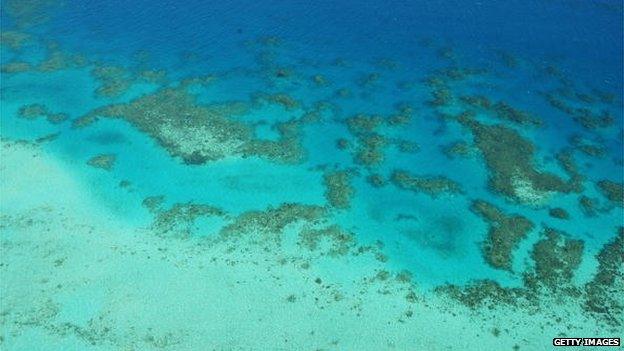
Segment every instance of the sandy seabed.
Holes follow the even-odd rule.
[[[415,298],[405,299],[413,287],[392,277],[383,279],[378,273],[384,269],[383,264],[369,255],[332,257],[297,251],[292,237],[297,225],[290,225],[285,231],[282,245],[262,248],[255,241],[238,238],[211,241],[197,238],[183,240],[151,235],[149,224],[124,223],[94,199],[81,181],[66,171],[61,161],[49,156],[37,144],[2,142],[1,197],[2,210],[1,309],[2,349],[11,350],[434,350],[468,349],[507,350],[551,350],[551,339],[563,332],[566,318],[575,319],[576,329],[565,333],[588,336],[596,333],[591,321],[584,321],[576,307],[565,308],[566,301],[556,301],[559,313],[564,322],[549,324],[543,321],[553,320],[554,310],[530,314],[503,306],[491,311],[472,311],[436,294],[416,292]],[[30,189],[26,198],[22,189]]]

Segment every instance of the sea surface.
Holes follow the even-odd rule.
[[[277,1],[65,0],[1,0],[0,22],[0,350],[551,350],[554,337],[624,337],[624,243],[623,2],[602,0]]]

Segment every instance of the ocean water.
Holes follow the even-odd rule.
[[[554,337],[623,337],[624,310],[623,7],[620,1],[331,1],[109,1],[3,0],[1,4],[0,69],[0,350],[551,350]]]

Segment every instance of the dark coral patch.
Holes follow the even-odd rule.
[[[577,189],[572,182],[567,182],[555,175],[535,168],[534,163],[535,146],[513,129],[500,125],[486,125],[477,121],[468,114],[463,114],[458,118],[459,122],[470,129],[474,136],[476,146],[481,151],[490,172],[489,183],[491,189],[515,201],[528,204],[538,205],[546,201],[551,193],[556,192],[568,193]]]
[[[517,247],[521,240],[525,238],[529,232],[533,229],[533,223],[524,217],[519,215],[508,215],[495,206],[482,200],[477,200],[472,203],[471,210],[478,215],[487,221],[489,227],[487,239],[484,241],[482,250],[486,261],[493,267],[498,269],[511,270],[513,261],[513,252]]]

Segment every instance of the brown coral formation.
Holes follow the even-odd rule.
[[[18,50],[22,48],[27,43],[32,40],[32,36],[29,34],[24,32],[12,30],[3,30],[0,34],[0,45],[5,46],[13,50]]]
[[[463,96],[459,98],[463,103],[488,113],[493,116],[503,121],[508,121],[519,125],[526,126],[540,127],[543,123],[542,120],[524,111],[517,109],[505,102],[501,101],[494,103],[490,101],[487,97],[480,95],[476,95],[474,96]]]
[[[67,69],[84,67],[88,62],[84,56],[77,54],[71,54],[60,50],[53,45],[48,48],[48,54],[40,63],[33,63],[17,60],[11,61],[4,64],[0,68],[1,73],[18,73],[35,71],[36,72],[49,72]]]
[[[322,246],[323,242],[329,242],[329,247],[326,253],[331,256],[342,256],[348,253],[355,245],[355,239],[353,234],[344,231],[343,229],[336,225],[332,225],[328,227],[319,229],[313,228],[304,228],[299,235],[299,244],[312,251],[318,250]]]
[[[115,65],[104,65],[100,64],[95,66],[91,71],[91,75],[98,81],[100,85],[95,92],[97,96],[111,98],[117,97],[128,91],[132,85],[138,82],[143,82],[157,84],[162,84],[166,82],[168,73],[164,70],[144,70],[137,73],[131,71],[123,66]],[[188,80],[182,80],[181,85],[202,84],[202,77],[196,77],[190,81]]]
[[[555,218],[565,220],[569,219],[570,217],[568,212],[562,208],[551,208],[549,211],[549,216]]]
[[[431,99],[426,102],[429,106],[437,108],[451,105],[454,102],[455,98],[452,91],[450,87],[447,83],[448,78],[443,75],[438,74],[426,78],[424,82],[427,87],[429,87]]]
[[[258,234],[263,243],[267,243],[272,242],[277,243],[281,242],[281,233],[288,225],[302,221],[306,223],[317,223],[327,214],[327,209],[323,207],[311,205],[305,205],[294,203],[285,203],[275,208],[269,208],[264,211],[252,211],[246,212],[240,215],[230,224],[225,227],[220,231],[219,235],[224,238],[251,236]]]
[[[482,248],[483,253],[486,260],[492,267],[511,271],[513,260],[513,252],[519,244],[533,228],[533,223],[523,216],[517,215],[508,215],[495,206],[483,200],[476,200],[472,202],[471,210],[488,222],[488,237],[484,242]]]
[[[336,208],[342,209],[346,209],[350,207],[350,202],[354,195],[355,191],[351,183],[351,176],[349,172],[345,171],[334,171],[332,172],[327,172],[323,178],[326,189],[325,196],[330,205]]]
[[[479,308],[485,306],[492,307],[502,305],[520,306],[526,302],[527,292],[521,288],[505,288],[495,281],[491,280],[478,280],[464,287],[453,285],[445,285],[435,288],[437,292],[448,296],[460,302],[471,309]]]
[[[189,203],[177,203],[167,210],[158,210],[162,199],[158,197],[144,199],[144,206],[154,210],[157,213],[154,221],[152,227],[157,234],[163,236],[174,236],[182,238],[189,237],[192,233],[196,220],[202,217],[212,217],[214,216],[221,217],[226,214],[220,209],[209,205]]]
[[[312,81],[313,81],[315,85],[322,87],[326,86],[330,84],[330,82],[326,76],[319,74],[312,76]]]
[[[357,79],[356,83],[361,87],[368,87],[372,86],[379,81],[379,80],[381,76],[379,73],[375,72],[367,74],[366,74]]]
[[[551,228],[545,228],[544,233],[545,237],[534,244],[531,257],[535,263],[534,271],[525,274],[525,285],[530,288],[535,288],[544,287],[554,291],[561,290],[567,290],[574,293],[575,288],[571,285],[573,276],[575,271],[581,263],[584,247],[584,241],[569,238],[567,234]]]
[[[18,28],[27,28],[42,24],[48,21],[51,15],[63,2],[56,0],[39,0],[35,1],[29,0],[30,1],[20,0],[8,0],[3,3],[3,8],[6,12],[15,22]]]
[[[3,64],[0,68],[0,72],[10,74],[15,73],[26,72],[34,69],[33,68],[33,67],[30,63],[21,61],[13,61]]]
[[[146,197],[141,204],[151,212],[156,212],[160,207],[164,201],[165,197],[163,195],[160,195],[156,196],[152,196]]]
[[[358,145],[355,150],[354,159],[356,163],[367,166],[376,166],[380,164],[384,161],[384,150],[388,143],[385,137],[375,130],[383,124],[383,118],[379,116],[360,114],[347,119],[346,123],[349,130],[357,139]]]
[[[125,119],[156,140],[174,156],[179,156],[187,164],[200,164],[225,158],[231,156],[260,156],[276,162],[287,163],[296,163],[304,159],[305,153],[300,142],[300,122],[296,120],[280,123],[276,126],[282,138],[276,141],[257,139],[253,138],[253,128],[231,117],[248,112],[245,103],[235,102],[219,105],[201,105],[196,103],[195,97],[187,92],[185,88],[164,88],[154,93],[138,98],[126,104],[109,105],[97,109],[74,121],[74,127],[86,126],[96,120],[100,116]]]
[[[343,138],[340,138],[336,140],[336,146],[338,149],[343,150],[347,149],[349,146],[349,142],[347,139]]]
[[[18,111],[18,116],[25,119],[30,119],[30,120],[42,117],[46,118],[50,123],[58,124],[68,119],[67,114],[63,113],[53,113],[48,110],[47,107],[41,104],[29,104],[21,107]]]
[[[414,109],[410,104],[403,102],[395,104],[396,112],[388,117],[386,123],[390,126],[400,126],[409,124],[413,117]]]
[[[468,158],[473,156],[479,151],[475,147],[466,142],[461,141],[457,141],[445,146],[441,146],[442,151],[449,159],[453,159],[457,157]]]
[[[263,100],[270,103],[282,106],[287,110],[293,110],[297,109],[301,107],[301,102],[286,93],[268,94],[261,93],[256,95],[255,98],[256,102]]]
[[[585,107],[574,107],[567,104],[552,93],[548,93],[543,95],[550,105],[566,114],[586,129],[591,130],[610,127],[615,123],[615,119],[607,110],[602,110],[599,114]]]
[[[588,196],[583,195],[579,197],[579,205],[581,209],[585,216],[590,217],[596,216],[598,209],[599,204],[597,199],[588,197]]]
[[[534,145],[514,130],[501,125],[485,125],[464,114],[459,117],[458,121],[472,131],[475,140],[475,144],[482,154],[490,172],[489,183],[491,189],[515,201],[528,204],[537,205],[546,201],[551,193],[556,192],[568,193],[575,190],[574,183],[565,181],[552,173],[540,171],[535,168],[533,160],[535,149]]]
[[[220,111],[197,105],[193,96],[189,94],[184,90],[169,88],[165,88],[153,94],[141,97],[126,104],[110,105],[97,109],[86,116],[102,116],[122,118],[127,120],[141,130],[153,137],[172,154],[180,157],[188,164],[199,164],[207,161],[220,159],[233,154],[241,153],[241,148],[250,137],[251,133],[250,128],[240,123],[229,120],[225,114]]]
[[[112,170],[116,160],[116,155],[112,154],[102,154],[93,157],[87,161],[88,165],[93,167],[103,169],[108,171]]]
[[[390,179],[392,183],[399,187],[399,188],[415,192],[422,192],[434,197],[444,193],[451,194],[458,194],[463,192],[460,184],[452,180],[442,176],[421,176],[410,174],[409,172],[402,170],[395,170]]]
[[[563,296],[579,297],[581,293],[580,288],[574,285],[572,279],[575,271],[580,265],[584,247],[583,241],[570,238],[564,233],[547,227],[544,231],[544,237],[535,244],[530,256],[535,266],[523,274],[523,287],[504,287],[492,280],[479,280],[462,287],[455,285],[446,285],[436,288],[437,291],[459,301],[470,308],[478,308],[486,306],[490,308],[502,305],[509,305],[528,308],[539,308],[541,300],[549,300],[553,298],[553,293]]]
[[[100,82],[100,86],[96,90],[96,95],[104,97],[115,97],[120,95],[127,91],[133,83],[133,78],[128,70],[120,66],[112,66],[102,65],[100,66],[96,66],[91,72],[94,78]]]
[[[620,207],[624,207],[624,184],[615,182],[608,180],[601,180],[596,183],[598,187],[604,196],[611,202],[616,205]]]
[[[616,231],[616,236],[611,240],[605,244],[596,257],[598,264],[597,272],[593,279],[585,285],[585,303],[584,308],[588,311],[603,317],[610,325],[623,325],[624,305],[621,298],[621,292],[624,291],[624,227],[619,227]]]
[[[599,158],[603,157],[607,154],[605,147],[598,145],[587,140],[580,135],[576,135],[570,138],[570,143],[579,151],[583,153],[588,156]]]
[[[585,178],[580,172],[574,160],[572,152],[568,150],[563,151],[558,153],[554,156],[563,170],[568,174],[569,178],[569,184],[571,185],[572,191],[579,193],[583,191],[583,183]]]
[[[374,187],[377,188],[383,187],[386,183],[382,175],[378,174],[372,174],[367,177],[367,182]]]
[[[280,136],[277,141],[271,140],[251,139],[245,144],[242,150],[244,156],[259,156],[276,162],[292,164],[297,164],[303,162],[306,156],[306,151],[303,146],[301,140],[301,128],[302,122],[294,119],[286,122],[277,123],[276,128]]]
[[[412,141],[406,140],[399,140],[398,139],[397,144],[399,151],[400,151],[404,153],[415,153],[419,151],[420,150],[420,146],[416,143]]]

